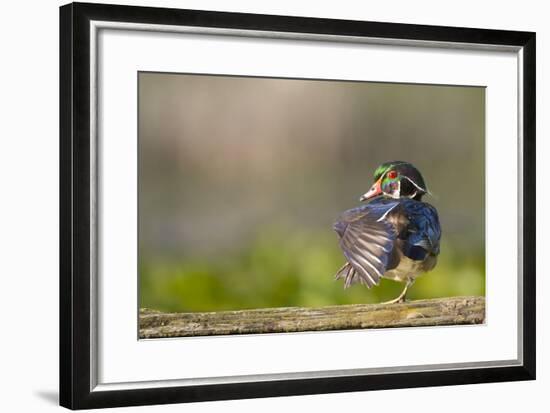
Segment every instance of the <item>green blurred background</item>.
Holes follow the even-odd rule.
[[[406,160],[419,167],[434,197],[424,198],[438,209],[443,230],[439,262],[435,269],[419,278],[408,295],[409,299],[485,294],[484,215],[484,88],[468,87],[284,79],[151,73],[139,73],[139,284],[140,306],[165,311],[210,311],[289,306],[316,306],[377,302],[395,297],[404,286],[388,279],[372,290],[358,284],[344,291],[342,282],[332,278],[344,261],[332,224],[342,211],[359,205],[358,198],[371,186],[374,167],[388,160]]]

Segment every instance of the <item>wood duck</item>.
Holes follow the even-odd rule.
[[[381,165],[374,171],[374,185],[359,199],[368,203],[344,212],[334,226],[334,230],[339,234],[339,242],[347,262],[336,274],[335,279],[344,278],[344,288],[358,282],[370,288],[379,283],[381,277],[405,283],[405,287],[399,296],[386,303],[396,303],[405,301],[407,291],[417,276],[435,267],[440,249],[441,229],[436,209],[429,204],[421,201],[422,196],[429,193],[421,174],[411,163],[399,161],[391,161]]]

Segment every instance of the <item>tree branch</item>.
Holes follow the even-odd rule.
[[[268,333],[357,329],[472,324],[482,324],[485,319],[485,297],[452,297],[436,299],[411,301],[398,304],[365,304],[332,306],[316,308],[307,308],[295,307],[196,313],[163,313],[141,308],[139,318],[139,338],[150,338]]]

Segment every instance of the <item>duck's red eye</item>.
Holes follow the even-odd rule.
[[[397,176],[397,172],[395,171],[390,171],[389,173],[388,171],[387,177],[391,179],[395,179]]]

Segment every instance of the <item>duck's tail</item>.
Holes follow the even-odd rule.
[[[344,279],[344,288],[348,288],[354,283],[358,282],[370,288],[375,284],[371,280],[361,276],[353,267],[352,265],[346,262],[338,271],[335,275],[335,280]]]

